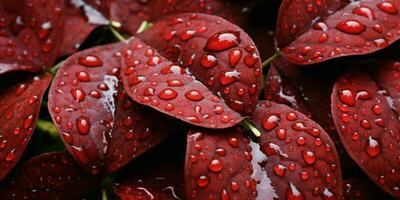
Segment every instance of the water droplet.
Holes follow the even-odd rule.
[[[355,98],[353,94],[350,90],[343,90],[339,92],[339,100],[344,103],[350,106],[354,106],[355,104]]]
[[[82,65],[88,67],[98,67],[103,65],[103,63],[101,59],[94,55],[88,55],[84,57],[80,57],[78,62]]]
[[[239,145],[239,140],[238,139],[234,137],[230,137],[227,141],[229,145],[235,148],[237,148]]]
[[[33,115],[30,115],[25,119],[24,124],[24,128],[26,129],[30,127],[32,125],[33,121]]]
[[[71,91],[71,93],[74,99],[78,102],[82,102],[85,98],[86,95],[82,90],[74,88]]]
[[[213,172],[217,172],[221,171],[223,167],[222,162],[218,159],[215,159],[211,160],[211,161],[208,166],[208,169]]]
[[[184,32],[180,34],[180,38],[182,41],[186,41],[192,39],[196,32],[195,30],[187,30],[185,31]]]
[[[350,19],[348,19],[341,22],[336,25],[336,29],[337,29],[345,33],[354,34],[359,34],[365,31],[366,30],[366,26],[360,22],[356,20]]]
[[[285,176],[286,171],[286,167],[280,164],[275,164],[273,167],[274,172],[277,176],[281,177]]]
[[[83,135],[87,135],[89,133],[90,129],[90,122],[88,118],[83,116],[79,117],[76,121],[76,125],[79,133]]]
[[[158,93],[158,97],[164,100],[171,100],[176,98],[177,96],[177,92],[175,90],[168,88],[161,90],[159,94]]]
[[[307,164],[311,164],[310,165],[315,163],[316,162],[316,158],[315,154],[311,151],[303,151],[302,154],[302,156],[304,160]]]
[[[205,51],[209,51],[216,52],[223,51],[233,47],[235,47],[239,45],[241,41],[240,36],[240,32],[236,31],[223,31],[215,34],[210,37],[207,42],[204,48]]]
[[[388,2],[384,1],[386,2],[381,2],[377,4],[377,7],[384,12],[388,13],[389,14],[394,15],[398,14],[398,10],[396,6],[393,3],[389,2]]]
[[[367,142],[366,143],[365,151],[369,156],[374,157],[378,156],[380,154],[381,150],[381,144],[376,140],[371,137],[369,137]]]
[[[287,189],[286,194],[286,199],[289,200],[304,200],[304,197],[302,193],[297,189],[295,185],[293,185],[290,181],[290,183]]]
[[[173,87],[177,87],[182,86],[185,84],[183,82],[177,79],[172,79],[174,80],[168,80],[167,82],[168,86]]]
[[[80,71],[82,72],[77,72],[76,75],[77,79],[82,82],[88,82],[90,81],[90,77],[88,73],[84,71]]]
[[[186,91],[185,96],[186,98],[193,101],[201,101],[204,97],[199,91],[195,90],[191,90],[187,92]]]
[[[6,154],[5,159],[7,161],[11,161],[15,160],[16,156],[15,155],[15,149],[12,150]]]
[[[288,112],[286,116],[287,120],[292,121],[298,120],[297,119],[297,114],[293,112],[289,112],[289,114]]]
[[[370,122],[368,120],[364,119],[360,121],[361,128],[362,127],[366,129],[371,129],[372,128]]]
[[[327,31],[328,30],[328,26],[323,22],[319,22],[314,25],[314,29],[318,30]]]
[[[217,58],[213,55],[209,54],[205,54],[201,57],[200,62],[201,66],[207,69],[210,68],[211,68],[217,65],[218,63]]]
[[[352,10],[353,14],[355,14],[366,17],[367,18],[372,20],[376,18],[375,17],[373,10],[371,8],[364,6],[359,6],[361,7],[356,7],[353,11]]]
[[[197,185],[200,187],[206,187],[209,183],[209,178],[207,176],[201,175],[196,181]]]
[[[231,67],[236,67],[236,66],[240,60],[242,56],[242,51],[240,50],[232,50],[231,52],[230,50],[229,57],[229,62]]]
[[[280,121],[280,118],[278,116],[274,115],[270,115],[270,116],[265,117],[262,122],[263,128],[268,131],[269,131],[275,128],[279,125]]]

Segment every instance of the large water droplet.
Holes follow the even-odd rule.
[[[86,55],[88,56],[80,57],[78,62],[82,65],[88,67],[98,67],[103,65],[103,63],[101,59],[94,55]]]
[[[223,168],[222,162],[218,159],[215,159],[211,160],[211,161],[208,166],[208,169],[213,172],[218,172],[222,170]]]
[[[213,55],[209,54],[205,54],[201,57],[200,62],[201,66],[207,69],[210,68],[211,68],[217,65],[218,63],[217,58]]]
[[[371,137],[369,137],[366,143],[365,150],[365,151],[369,156],[374,157],[378,156],[379,155],[381,151],[381,147],[382,147],[380,143],[376,140]]]
[[[195,90],[191,90],[187,92],[186,91],[185,96],[186,98],[193,101],[201,101],[204,97],[199,91]]]
[[[377,7],[384,12],[388,13],[389,14],[394,15],[398,14],[398,10],[396,6],[393,3],[385,1],[386,2],[381,2],[377,4]]]
[[[209,178],[207,176],[201,175],[203,176],[199,176],[199,177],[196,181],[197,186],[202,187],[206,187],[209,183]]]
[[[366,18],[371,19],[375,19],[375,16],[373,10],[371,8],[364,6],[359,6],[361,7],[356,7],[352,12],[355,14],[366,17]]]
[[[240,36],[240,32],[236,31],[224,31],[216,33],[209,38],[204,48],[205,51],[210,51],[217,52],[226,50],[230,48],[235,47],[239,45],[241,41]]]
[[[269,131],[275,128],[279,125],[280,121],[280,118],[278,116],[274,115],[270,115],[270,116],[265,117],[262,122],[263,128],[268,131]]]
[[[366,30],[366,26],[360,22],[356,20],[348,19],[341,22],[336,25],[336,29],[337,29],[345,33],[354,34],[359,34],[365,31]]]
[[[316,157],[314,153],[315,152],[309,151],[304,151],[303,153],[302,151],[302,156],[304,160],[307,164],[311,164],[310,165],[315,163],[316,161]]]
[[[355,105],[355,98],[353,94],[350,90],[343,90],[339,92],[339,100],[344,103],[348,105],[353,106]]]
[[[83,135],[87,135],[89,133],[90,129],[90,120],[86,117],[83,116],[79,117],[76,121],[76,125],[79,133]]]
[[[290,183],[287,189],[286,194],[286,199],[289,200],[304,200],[304,197],[302,193],[297,189],[295,185],[293,185],[290,181]]]
[[[168,88],[161,90],[159,94],[158,93],[158,97],[164,100],[171,100],[176,98],[177,96],[177,92],[175,90]]]

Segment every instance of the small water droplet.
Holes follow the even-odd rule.
[[[86,117],[83,116],[79,117],[76,121],[76,125],[79,133],[83,135],[87,135],[89,133],[90,129],[90,120]]]
[[[209,38],[204,48],[205,51],[208,51],[217,52],[226,50],[230,48],[235,47],[239,45],[241,41],[240,36],[240,32],[236,31],[224,31],[216,33]]]
[[[82,65],[88,67],[98,67],[103,65],[103,63],[101,59],[94,55],[86,55],[88,56],[80,57],[78,62]]]
[[[398,14],[398,10],[396,6],[393,3],[385,1],[386,2],[381,2],[377,4],[377,7],[384,12],[388,13],[389,14],[394,15]]]
[[[336,29],[337,29],[345,33],[354,34],[359,34],[365,31],[366,30],[366,26],[360,22],[356,20],[350,19],[348,19],[341,22],[336,25]]]

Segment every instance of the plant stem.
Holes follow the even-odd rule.
[[[138,34],[146,30],[152,26],[153,26],[153,24],[146,21],[143,21],[139,28],[138,29],[136,33]]]
[[[108,192],[104,189],[103,188],[101,194],[102,192],[102,200],[108,200],[107,193]]]
[[[38,119],[36,126],[36,129],[40,131],[41,132],[47,133],[54,138],[60,137],[58,135],[58,131],[56,127],[52,122],[42,119]]]
[[[243,126],[251,131],[256,137],[260,137],[261,136],[261,132],[257,129],[249,119],[244,119],[243,122]]]
[[[55,75],[58,70],[64,62],[65,61],[60,61],[60,62],[53,66],[49,71],[51,74]]]
[[[280,53],[278,52],[277,52],[274,54],[262,63],[262,68],[266,68],[265,67],[270,65],[274,60],[280,57]]]
[[[114,28],[115,27],[110,25],[109,28],[113,35],[120,41],[124,41],[126,40],[124,36],[121,35],[123,34],[121,34]]]

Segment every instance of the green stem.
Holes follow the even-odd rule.
[[[269,58],[262,63],[262,68],[266,68],[265,67],[270,65],[273,61],[279,57],[280,57],[280,53],[278,52],[277,52],[274,54]]]
[[[153,26],[153,24],[146,21],[143,21],[136,33],[138,34],[146,30],[152,26]]]
[[[40,119],[39,118],[36,125],[36,129],[40,131],[41,132],[47,133],[54,138],[57,138],[58,136],[58,131],[55,125],[51,122],[46,120]]]
[[[107,193],[108,192],[104,189],[103,188],[101,194],[102,192],[102,200],[108,200]]]
[[[58,70],[64,62],[65,61],[61,61],[58,63],[49,70],[50,73],[54,75],[55,75]]]
[[[251,131],[256,137],[260,137],[261,136],[261,132],[257,129],[249,119],[244,119],[243,122],[243,126]]]
[[[125,37],[116,30],[114,26],[110,25],[109,24],[109,28],[113,35],[120,41],[125,41],[126,39]]]

